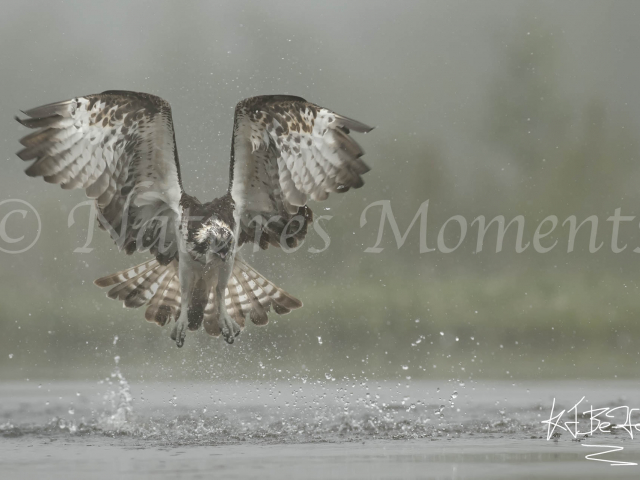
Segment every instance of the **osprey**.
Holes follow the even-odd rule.
[[[183,190],[170,105],[165,100],[149,94],[124,91],[108,91],[42,106],[23,112],[29,118],[15,119],[27,128],[38,129],[20,140],[24,148],[16,154],[24,161],[35,160],[26,170],[27,176],[38,176],[65,189],[84,189],[88,197],[94,199],[100,227],[108,231],[120,250],[128,253],[149,251],[154,257],[147,262],[94,281],[99,287],[111,287],[107,296],[124,301],[124,306],[134,308],[146,305],[145,318],[162,326],[172,319],[176,321],[170,337],[181,347],[188,330],[197,330],[201,324],[210,335],[222,336],[231,344],[244,326],[247,315],[257,326],[266,324],[271,306],[280,315],[302,306],[301,302],[257,272],[237,255],[240,245],[253,242],[265,250],[269,245],[290,249],[304,239],[313,214],[307,206],[308,199],[325,200],[331,192],[343,192],[364,185],[361,176],[369,170],[361,158],[363,150],[349,135],[350,131],[368,133],[372,128],[300,98],[286,95],[259,96],[246,99],[236,105],[232,139],[229,188],[225,195],[205,204]]]

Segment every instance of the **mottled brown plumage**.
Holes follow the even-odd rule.
[[[39,176],[66,189],[84,189],[88,197],[94,199],[100,227],[108,231],[120,250],[128,253],[149,251],[155,258],[139,265],[95,281],[100,287],[110,287],[108,297],[121,300],[127,308],[146,306],[145,318],[164,326],[172,317],[176,322],[172,336],[181,347],[186,329],[195,330],[203,324],[209,335],[223,334],[230,344],[243,326],[247,316],[257,325],[266,325],[271,308],[281,315],[302,306],[301,302],[259,274],[236,255],[241,244],[254,242],[261,247],[294,247],[304,240],[313,217],[307,199],[325,200],[331,192],[342,192],[363,186],[362,175],[369,170],[360,157],[364,152],[349,135],[350,131],[367,132],[372,128],[297,97],[284,95],[254,97],[243,100],[236,107],[232,138],[229,191],[223,196],[204,204],[183,191],[171,109],[167,102],[150,94],[122,91],[109,91],[34,108],[25,112],[28,118],[17,120],[27,128],[38,129],[20,140],[24,148],[16,154],[25,161],[34,161],[25,172],[30,176]]]

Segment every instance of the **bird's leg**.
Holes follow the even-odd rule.
[[[180,268],[179,277],[180,277],[181,295],[181,311],[179,316],[175,323],[174,327],[171,334],[171,339],[174,340],[179,348],[183,346],[188,328],[188,310],[190,306],[194,288],[195,288],[197,281],[196,276],[192,270],[188,268]],[[182,267],[182,261],[179,266]]]
[[[232,270],[233,262],[229,261],[224,263],[219,272],[218,282],[216,288],[217,305],[219,310],[218,320],[219,326],[227,343],[232,344],[236,336],[240,335],[241,328],[235,320],[231,318],[227,312],[225,301],[225,292]]]

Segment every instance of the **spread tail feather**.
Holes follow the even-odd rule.
[[[234,264],[233,273],[227,288],[225,301],[229,314],[242,326],[248,314],[255,325],[264,325],[268,323],[267,314],[272,306],[277,314],[285,314],[294,309],[302,307],[302,302],[270,281],[250,266],[237,257]]]
[[[285,314],[294,309],[302,307],[302,302],[270,281],[242,260],[236,257],[231,277],[225,291],[225,305],[228,313],[238,324],[243,329],[247,315],[255,325],[266,325],[268,321],[268,313],[272,306],[277,314]],[[205,307],[202,322],[206,332],[213,336],[219,336],[221,332],[218,320],[218,309],[215,298],[215,289],[211,289],[208,301]]]
[[[165,266],[160,264],[155,258],[139,265],[98,279],[93,282],[98,286],[103,287],[113,286],[107,294],[109,298],[121,300],[126,308],[137,308],[146,304],[145,318],[162,326],[168,321],[170,317],[177,318],[180,313],[180,287],[178,275],[178,264],[176,259]]]
[[[180,285],[178,273],[178,261],[174,260],[166,265],[162,265],[155,258],[134,267],[97,279],[94,283],[100,287],[112,287],[107,294],[109,298],[121,300],[126,308],[136,308],[146,305],[145,318],[162,326],[171,318],[176,319],[180,316],[181,306]],[[228,313],[243,329],[247,315],[255,325],[266,325],[268,321],[268,313],[272,307],[279,314],[285,314],[302,306],[302,302],[267,279],[261,274],[237,257],[225,293],[225,304]],[[206,295],[199,295],[189,312],[189,330],[197,330],[202,324],[209,335],[218,336],[222,333],[218,322],[218,308],[216,303],[214,286]]]

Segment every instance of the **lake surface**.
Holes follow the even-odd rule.
[[[579,442],[569,433],[556,428],[560,435],[547,440],[547,424],[555,397],[555,413],[570,408],[584,396],[579,412],[595,407],[640,406],[640,386],[629,381],[513,383],[499,382],[379,382],[360,379],[351,381],[327,379],[323,381],[208,383],[165,383],[127,382],[117,368],[110,377],[99,382],[13,382],[0,384],[0,460],[3,479],[32,478],[58,479],[115,478],[336,478],[344,479],[439,478],[640,478],[640,467],[585,459],[585,455],[605,450],[584,445],[614,445],[624,449],[597,458],[640,464],[640,444],[633,438],[640,430],[619,428],[610,433],[598,432]],[[618,409],[609,420],[611,424],[624,425],[626,412]],[[580,423],[582,431],[590,426],[585,416]],[[633,423],[640,423],[640,415],[632,414]],[[571,415],[565,414],[561,421],[571,421]]]

